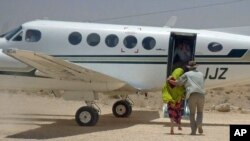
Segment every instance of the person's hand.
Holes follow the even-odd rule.
[[[181,104],[175,104],[176,109],[177,108],[181,108]]]
[[[176,81],[171,79],[167,81],[169,82],[167,83],[173,84],[171,85],[176,86]]]
[[[172,102],[169,102],[170,107],[174,108],[175,106],[176,105]]]
[[[173,79],[173,76],[169,76],[167,79],[168,82],[170,80]]]
[[[176,106],[173,102],[171,105],[174,109]]]

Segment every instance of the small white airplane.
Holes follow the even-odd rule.
[[[206,80],[206,88],[212,88],[241,82],[249,80],[250,48],[250,37],[241,35],[204,30],[179,29],[164,27],[152,27],[86,23],[56,21],[44,20],[37,20],[22,24],[21,26],[5,34],[1,35],[0,42],[0,89],[33,90],[48,90],[54,93],[55,96],[60,96],[69,100],[81,100],[86,102],[87,106],[84,106],[77,110],[75,117],[77,123],[81,126],[88,126],[95,125],[98,121],[100,108],[94,103],[98,98],[98,93],[114,95],[120,95],[121,99],[114,104],[112,109],[113,113],[116,117],[128,117],[132,111],[132,103],[128,96],[130,94],[151,92],[160,90],[167,77],[176,66],[176,44],[184,42],[188,45],[190,57],[189,60],[195,60],[199,65],[198,69],[204,73]]]

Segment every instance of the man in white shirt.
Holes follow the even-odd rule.
[[[189,106],[190,112],[190,119],[191,131],[191,135],[195,135],[198,127],[198,131],[201,135],[203,132],[202,125],[203,115],[203,111],[205,99],[204,79],[204,74],[196,70],[197,66],[196,62],[192,61],[189,61],[187,67],[189,70],[189,71],[183,74],[179,79],[175,81],[171,80],[170,82],[171,84],[180,86],[184,85],[186,90],[186,99],[188,99]],[[196,107],[197,109],[197,115],[195,120]]]

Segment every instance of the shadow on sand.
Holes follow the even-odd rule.
[[[101,115],[99,121],[96,126],[88,127],[81,127],[77,125],[74,119],[74,116],[68,115],[64,115],[30,114],[25,114],[26,117],[16,118],[18,117],[0,117],[0,120],[4,120],[9,119],[7,120],[23,121],[52,122],[54,123],[50,124],[34,124],[39,126],[39,128],[33,129],[19,133],[8,136],[7,137],[7,138],[30,139],[50,139],[55,138],[72,136],[76,135],[85,134],[96,132],[112,130],[127,128],[138,124],[158,124],[164,126],[168,126],[171,124],[168,122],[161,122],[151,121],[160,118],[159,116],[159,112],[155,111],[133,111],[132,115],[128,118],[116,118],[111,114],[109,114]],[[204,126],[227,126],[229,125],[221,124],[204,124]],[[189,126],[188,122],[181,125],[185,127]],[[52,119],[48,119],[48,115],[49,116],[54,117]],[[58,116],[58,119],[54,118]],[[65,116],[65,119],[61,118]],[[71,117],[73,118],[71,119],[67,119]],[[29,124],[31,123],[26,123]]]

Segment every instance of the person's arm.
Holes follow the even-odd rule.
[[[186,74],[183,74],[179,79],[175,81],[175,85],[179,86],[183,86],[187,80],[187,78]]]
[[[173,99],[168,88],[168,84],[166,83],[162,89],[162,98],[164,103],[174,102],[173,101]]]
[[[177,84],[176,85],[176,80],[169,79],[168,82],[173,85],[176,86]]]

